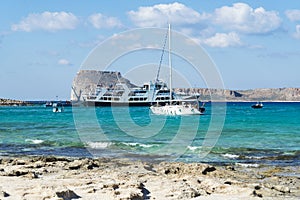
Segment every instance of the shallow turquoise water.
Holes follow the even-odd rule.
[[[0,155],[4,156],[11,155],[56,155],[89,157],[94,156],[117,157],[126,157],[135,159],[166,160],[178,160],[186,162],[204,162],[225,163],[234,162],[256,164],[287,165],[300,165],[300,103],[265,103],[264,109],[251,109],[251,103],[227,103],[227,107],[223,129],[218,129],[221,123],[222,113],[211,110],[211,104],[206,105],[206,114],[202,116],[169,117],[152,115],[148,108],[144,107],[120,108],[91,108],[81,107],[75,108],[67,107],[63,113],[53,113],[51,108],[45,108],[41,106],[13,107],[0,107]],[[214,126],[212,118],[221,118],[219,126]],[[215,145],[211,146],[205,146],[206,142]],[[203,157],[203,152],[210,153]]]

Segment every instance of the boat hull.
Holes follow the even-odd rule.
[[[167,105],[163,106],[151,106],[150,109],[151,110],[153,114],[160,115],[203,115],[205,110],[204,108],[201,110],[189,106],[175,105]]]
[[[84,101],[86,102],[82,102],[84,106],[88,106],[103,107],[111,107],[115,106],[124,107],[140,107],[138,106],[145,107],[149,107],[155,103],[153,102],[104,102],[94,101],[96,102],[90,101]],[[162,103],[163,106],[166,103]]]

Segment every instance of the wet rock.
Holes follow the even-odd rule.
[[[68,200],[77,199],[81,198],[81,197],[77,195],[74,191],[68,189],[68,190],[63,191],[59,192],[56,192],[57,197],[62,198],[64,200]]]
[[[202,173],[203,175],[207,175],[207,173],[215,171],[217,169],[213,166],[209,166],[203,170]]]
[[[44,157],[40,159],[41,161],[46,162],[56,162],[57,160],[57,158],[53,156],[54,157],[50,156],[48,157]]]

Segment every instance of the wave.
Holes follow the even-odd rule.
[[[87,141],[86,146],[93,149],[103,149],[107,148],[112,145],[112,142],[88,142]]]
[[[36,144],[41,144],[45,142],[44,140],[38,139],[25,139],[26,144],[27,143]]]
[[[223,155],[222,156],[226,158],[235,159],[240,157],[240,155],[233,154],[227,153]]]
[[[260,167],[260,165],[255,163],[254,164],[252,163],[235,163],[235,165],[248,168],[256,168]]]
[[[115,149],[120,149],[124,150],[128,149],[129,150],[140,149],[144,149],[151,148],[159,146],[158,144],[146,144],[134,142],[123,142],[115,141],[111,141],[109,142],[88,142],[87,141],[86,146],[93,149],[108,149],[106,148]]]

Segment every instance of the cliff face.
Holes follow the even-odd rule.
[[[175,92],[184,94],[189,95],[195,94],[199,94],[201,100],[210,101],[300,101],[300,88],[287,88],[265,89],[241,90],[231,90],[200,88],[176,88]],[[120,72],[99,71],[91,70],[80,70],[77,74],[73,81],[72,87],[71,98],[72,101],[83,100],[80,98],[82,94],[88,94],[95,91],[96,85],[101,85],[104,87],[112,87],[119,82],[126,83],[128,87],[137,87],[121,76]]]
[[[121,76],[120,72],[103,71],[89,70],[82,70],[77,73],[77,74],[73,81],[72,85],[71,96],[71,100],[73,101],[82,100],[82,94],[86,94],[93,93],[95,90],[97,85],[100,85],[104,87],[112,87],[117,83],[119,82],[124,83],[129,87],[135,87],[135,85],[131,84],[129,80],[126,79]]]

